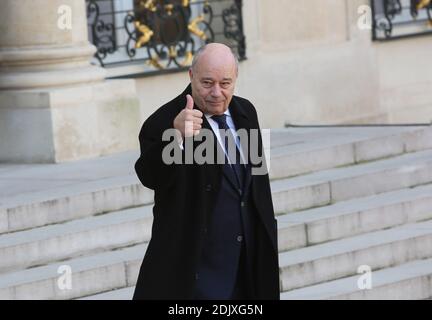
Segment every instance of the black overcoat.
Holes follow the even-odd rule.
[[[195,273],[204,241],[205,231],[210,219],[222,177],[222,164],[165,164],[162,160],[163,149],[171,142],[162,140],[164,130],[173,128],[173,120],[186,105],[186,95],[192,93],[190,84],[183,93],[154,112],[144,123],[139,135],[141,154],[135,165],[137,176],[145,187],[154,190],[154,198],[152,235],[139,274],[133,299],[192,299],[194,290]],[[256,250],[254,259],[256,299],[279,299],[279,277],[277,235],[277,224],[274,214],[268,174],[252,176],[251,193],[257,214]],[[259,129],[257,114],[253,105],[247,100],[233,95],[229,108],[237,129]],[[211,128],[203,115],[203,128]],[[262,150],[261,133],[259,139],[259,149]],[[194,141],[192,146],[197,146],[200,142]],[[263,164],[251,164],[258,167]]]

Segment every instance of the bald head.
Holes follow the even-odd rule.
[[[236,55],[231,48],[221,43],[209,43],[199,48],[195,53],[192,62],[191,69],[195,69],[202,55],[210,55],[210,57],[214,56],[224,58],[228,61],[234,62],[236,70],[236,73],[238,73],[238,59]]]
[[[237,59],[229,47],[220,43],[210,43],[199,49],[195,55],[189,72],[192,88],[192,95],[195,103],[204,113],[213,114],[223,114],[227,109],[232,98],[238,73],[238,64]]]

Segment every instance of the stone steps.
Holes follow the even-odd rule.
[[[358,282],[361,274],[320,284],[285,292],[281,294],[281,299],[286,300],[326,300],[330,299],[345,300],[408,300],[432,299],[432,259],[423,259],[409,262],[398,266],[375,271],[372,270],[371,277],[371,289],[359,289]]]
[[[135,289],[135,287],[127,287],[125,288],[119,289],[106,292],[81,298],[77,300],[130,300],[133,298],[133,294]]]
[[[123,247],[144,242],[150,240],[152,219],[152,206],[148,205],[136,208],[121,210],[106,214],[84,218],[60,224],[46,226],[29,230],[0,235],[0,272],[6,272],[15,269],[22,269],[74,257],[83,254]],[[358,199],[351,200],[324,207],[306,210],[301,212],[282,215],[278,217],[279,233],[279,248],[281,252],[345,237],[395,226],[410,222],[432,219],[432,184],[415,188],[405,189]],[[112,234],[118,235],[112,238]]]
[[[323,136],[323,129],[317,128],[313,129],[307,128],[303,129],[273,130],[271,134],[275,136],[271,142],[272,148],[270,174],[270,179],[279,179],[336,167],[352,165],[360,163],[428,149],[432,149],[432,127],[375,127],[367,128],[361,127],[343,128],[337,127],[325,129],[325,133]]]
[[[26,268],[62,260],[80,255],[124,247],[150,240],[153,217],[151,205],[136,208],[117,211],[102,215],[89,217],[60,224],[52,225],[19,232],[0,235],[0,272]]]
[[[382,269],[414,260],[432,257],[432,220],[417,223],[343,239],[280,253],[281,285],[282,291],[292,290],[296,288],[334,280],[356,274],[359,265],[368,265],[373,269]],[[146,249],[146,245],[136,245],[132,247],[110,251],[72,259],[30,269],[7,273],[0,275],[0,299],[29,299],[36,297],[43,299],[68,299],[94,295],[102,292],[129,287],[135,285],[137,274]],[[60,276],[57,269],[62,265],[67,265],[71,267],[73,278],[73,290],[59,290],[56,284]],[[86,282],[92,277],[96,277],[90,283]],[[99,282],[100,277],[103,281]]]
[[[403,189],[366,197],[353,199],[326,206],[278,216],[278,240],[279,252],[286,251],[362,234],[410,223],[432,219],[432,184],[413,188]]]
[[[402,226],[343,239],[281,253],[279,262],[281,271],[281,291],[287,291],[310,285],[338,279],[356,274],[358,267],[362,265],[368,265],[373,269],[383,269],[415,260],[432,258],[432,220],[428,221],[404,225]]]
[[[296,177],[272,181],[271,186],[275,213],[278,214],[302,210],[314,207],[322,206],[341,201],[383,193],[389,191],[430,183],[432,179],[432,150],[427,150],[357,165],[320,171]]]
[[[281,282],[284,297],[300,290],[333,283],[355,277],[358,265],[367,264],[379,274],[400,266],[414,265],[432,257],[432,160],[432,127],[396,128],[365,128],[285,129],[272,131],[271,187],[278,220]],[[0,299],[130,299],[151,232],[153,192],[141,186],[133,171],[133,164],[137,156],[133,151],[116,157],[85,161],[81,164],[43,165],[35,169],[30,165],[6,167],[0,166],[0,184],[5,181],[14,182],[9,189],[0,186],[0,203]],[[424,274],[411,278],[396,280],[379,286],[376,296],[391,297],[386,288],[408,288],[411,283],[417,291],[411,295],[427,298],[427,293],[418,285],[429,276]],[[59,278],[58,267],[70,266],[72,273],[72,290],[60,290],[57,284]],[[358,292],[344,292],[330,297],[341,298],[360,297]],[[21,181],[36,181],[34,186],[22,185]],[[52,175],[52,183],[42,181],[48,175]],[[362,298],[372,297],[370,289]],[[127,171],[121,168],[127,164]]]
[[[275,210],[278,214],[289,211],[296,211],[313,207],[326,205],[334,202],[396,189],[423,184],[432,181],[432,165],[431,150],[405,155],[392,159],[379,161],[350,167],[338,168],[323,171],[288,179],[277,180],[272,182],[272,188],[275,206]],[[60,196],[64,190],[56,190],[58,198],[38,203],[9,208],[0,211],[0,230],[9,231],[24,230],[48,224],[56,223],[116,210],[123,207],[133,206],[137,207],[145,203],[152,203],[152,192],[147,189],[136,184],[127,184],[108,190],[90,191],[86,193],[82,190],[74,196],[70,194],[64,197]],[[354,183],[359,187],[352,191],[354,194],[347,193],[347,186]],[[104,181],[98,181],[99,188],[104,185]],[[371,178],[375,178],[376,183],[371,183]],[[89,183],[94,188],[97,183]],[[9,204],[14,201],[10,199]],[[65,205],[60,209],[61,204]]]
[[[152,203],[154,193],[141,185],[133,170],[134,163],[140,154],[136,152],[128,152],[120,155],[57,165],[0,165],[0,180],[6,187],[0,189],[0,234],[43,226]],[[270,177],[279,179],[335,167],[352,165],[362,161],[368,161],[403,153],[409,153],[432,148],[432,127],[394,127],[389,128],[348,128],[304,129],[286,129],[272,130]],[[295,198],[301,198],[303,194],[308,195],[312,191],[326,191],[324,186],[317,186],[312,190],[307,189],[294,193]],[[300,206],[293,204],[293,209],[298,210]],[[318,206],[327,202],[318,200]]]
[[[140,266],[147,247],[144,243],[130,247],[91,255],[72,259],[43,266],[2,274],[0,276],[0,300],[19,299],[42,299],[72,299],[91,295],[116,289],[123,288],[135,285]],[[66,273],[59,267],[66,266],[70,267],[71,275],[71,289],[60,289],[59,282]]]
[[[143,187],[138,180],[136,175],[131,175],[116,177],[59,187],[53,190],[45,190],[28,194],[18,195],[5,200],[0,203],[0,233],[4,233],[30,229],[37,227],[64,222],[112,211],[149,204],[153,202],[153,191]]]
[[[281,293],[281,300],[390,300],[428,300],[432,298],[432,259],[424,259],[410,262],[399,266],[376,271],[372,270],[371,277],[371,289],[359,289],[358,284],[361,274],[324,283]],[[131,300],[135,287],[128,287],[82,298],[80,300]]]

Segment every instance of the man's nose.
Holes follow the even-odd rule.
[[[215,84],[212,89],[211,94],[211,95],[215,97],[219,97],[221,94],[221,89],[219,85],[220,84]]]

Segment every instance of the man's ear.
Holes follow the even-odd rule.
[[[191,69],[190,67],[189,72],[190,81],[192,81],[193,77],[192,67]]]

